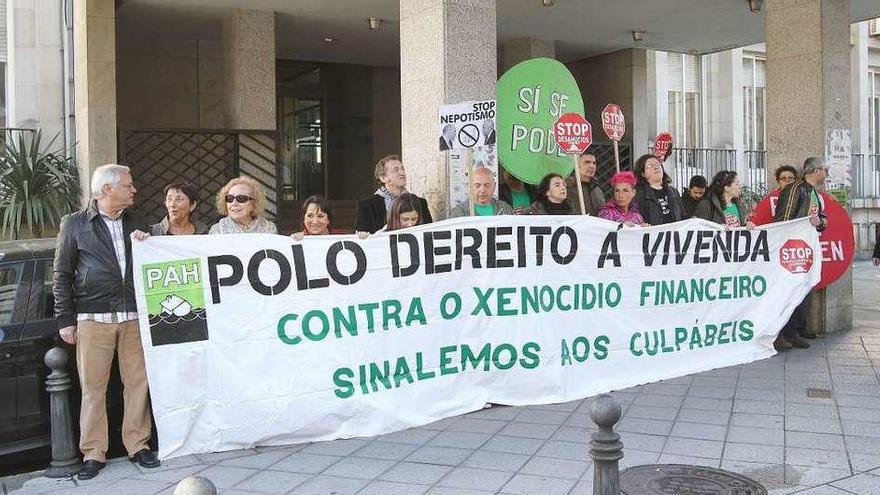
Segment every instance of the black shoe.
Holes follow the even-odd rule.
[[[805,349],[811,347],[808,341],[798,335],[788,339],[793,346],[797,348]]]
[[[133,463],[136,462],[142,467],[147,468],[154,468],[160,466],[161,463],[157,457],[155,453],[146,448],[144,448],[136,453],[135,455],[129,457],[129,461]]]
[[[91,479],[95,477],[99,474],[100,470],[104,468],[106,464],[102,462],[95,460],[89,459],[84,462],[82,467],[78,473],[77,478],[82,481]]]
[[[793,345],[780,334],[775,340],[773,346],[777,352],[781,352],[792,349]]]
[[[814,332],[802,332],[801,331],[800,336],[807,339],[816,339],[818,336],[818,334]]]

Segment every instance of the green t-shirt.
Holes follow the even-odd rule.
[[[475,204],[475,216],[494,216],[494,209],[491,203],[487,205]]]
[[[725,221],[725,225],[732,227],[741,227],[739,215],[739,211],[736,204],[730,203],[726,205],[723,211]]]
[[[514,209],[521,208],[528,208],[531,204],[531,200],[530,196],[528,192],[524,190],[520,191],[511,190],[512,198],[512,206]]]

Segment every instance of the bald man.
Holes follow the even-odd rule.
[[[501,200],[495,199],[493,195],[496,189],[496,184],[494,174],[489,168],[483,167],[477,167],[472,170],[470,181],[471,193],[474,200],[474,215],[479,216],[510,215],[514,214],[512,207],[507,203]],[[451,210],[450,218],[469,216],[470,210],[468,200],[460,203]]]

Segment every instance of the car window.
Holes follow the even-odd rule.
[[[39,277],[41,272],[42,293],[40,310],[38,314],[39,318],[48,319],[54,318],[54,305],[53,264],[53,260],[38,260],[40,272],[34,277]]]
[[[19,293],[26,294],[26,292],[20,290],[22,285],[24,266],[24,262],[0,263],[0,325],[4,325],[14,323],[20,323],[23,318],[23,311],[16,312],[16,298]]]

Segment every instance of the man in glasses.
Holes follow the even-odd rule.
[[[122,426],[122,439],[130,460],[146,468],[158,467],[160,462],[148,446],[151,435],[151,422],[148,403],[148,387],[132,277],[131,234],[136,230],[146,231],[146,225],[130,212],[136,190],[128,166],[110,164],[96,168],[91,181],[92,200],[85,209],[65,216],[62,220],[57,242],[54,271],[55,314],[63,341],[76,346],[76,358],[82,391],[80,418],[80,447],[85,462],[77,477],[81,480],[94,478],[105,465],[108,442],[106,391],[114,355],[118,354],[119,367],[124,389],[124,412]]]
[[[355,231],[373,234],[382,228],[387,223],[387,215],[393,201],[406,192],[407,178],[406,170],[398,155],[388,155],[377,162],[374,171],[374,175],[380,185],[374,194],[367,198],[359,201],[357,205]],[[425,198],[416,197],[420,206],[420,217],[423,223],[430,223],[433,221]]]
[[[809,217],[811,224],[821,233],[827,226],[827,219],[823,206],[823,200],[816,188],[824,182],[827,174],[827,167],[822,158],[818,157],[810,157],[805,160],[803,167],[803,180],[797,180],[785,186],[779,196],[774,217],[775,222],[785,221],[797,218]],[[792,347],[807,348],[811,346],[804,338],[811,339],[818,335],[808,328],[807,316],[809,311],[810,294],[807,294],[803,301],[798,305],[774,343],[777,350],[784,350]]]

